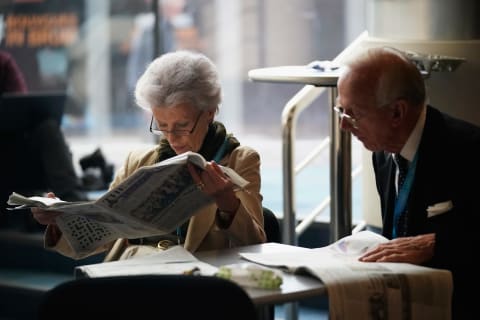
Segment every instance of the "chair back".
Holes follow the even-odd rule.
[[[123,276],[96,278],[85,278],[69,281],[61,284],[47,292],[39,306],[38,319],[42,320],[63,319],[90,319],[104,316],[108,319],[122,318],[139,319],[147,319],[154,318],[184,320],[190,319],[235,320],[252,320],[257,318],[257,311],[252,301],[244,290],[232,281],[212,276],[178,275],[135,275],[133,276]]]
[[[263,207],[264,224],[264,228],[267,238],[267,242],[274,242],[281,243],[281,231],[279,222],[277,218],[273,212],[269,208]]]

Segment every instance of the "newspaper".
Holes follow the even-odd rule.
[[[191,162],[200,168],[204,168],[207,162],[199,153],[187,152],[150,166],[141,167],[119,185],[105,194],[96,201],[76,202],[66,202],[59,199],[54,199],[43,197],[25,197],[17,193],[12,193],[8,200],[8,204],[17,206],[12,210],[33,207],[40,207],[47,211],[55,211],[65,213],[56,217],[56,222],[66,239],[77,254],[88,253],[102,245],[118,238],[136,238],[170,233],[185,222],[202,207],[214,200],[197,188],[186,166],[187,162]],[[220,166],[224,172],[237,188],[243,188],[249,183],[230,168]]]
[[[329,298],[329,319],[335,319],[446,319],[451,319],[451,297],[453,290],[452,277],[449,271],[424,267],[405,263],[370,263],[357,261],[359,257],[368,250],[388,240],[381,236],[369,231],[364,231],[345,237],[326,247],[312,249],[304,252],[246,253],[241,253],[242,258],[271,267],[279,267],[293,273],[311,275],[321,280],[326,286]]]
[[[131,275],[162,274],[185,274],[206,275],[211,276],[217,273],[219,268],[199,260],[182,246],[174,246],[166,250],[157,252],[149,255],[130,259],[79,266],[75,267],[74,272],[75,278],[93,277],[105,277]]]

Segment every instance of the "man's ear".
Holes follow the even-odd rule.
[[[393,102],[392,107],[393,108],[392,119],[393,124],[396,126],[400,125],[405,119],[407,115],[407,110],[408,106],[406,101],[402,99],[397,99],[397,100]]]

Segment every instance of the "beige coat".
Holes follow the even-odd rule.
[[[220,229],[216,224],[216,213],[217,207],[215,203],[199,209],[197,213],[190,220],[184,247],[191,252],[205,250],[222,249],[237,246],[266,242],[266,237],[263,227],[262,196],[260,192],[260,155],[250,147],[239,146],[223,158],[220,164],[231,168],[250,182],[244,190],[240,190],[235,193],[241,202],[231,226],[227,229]],[[153,164],[158,157],[157,148],[153,147],[146,150],[140,150],[129,153],[123,167],[117,172],[111,188],[116,186],[124,180],[140,167]],[[52,226],[48,226],[45,235],[45,246],[57,251],[66,256],[78,259],[108,250],[115,244],[113,243],[108,244],[88,254],[81,256],[76,256],[63,236],[57,242],[53,237]]]

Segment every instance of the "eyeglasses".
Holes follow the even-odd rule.
[[[340,106],[342,105],[338,105],[333,107],[334,111],[339,115],[340,120],[345,120],[352,128],[357,129],[358,129],[358,123],[360,119],[359,117],[356,118],[346,113],[344,107]],[[394,103],[399,100],[405,98],[401,97],[397,97],[399,98],[394,99],[390,102],[383,105],[377,108],[379,110],[394,110]],[[360,118],[362,118],[366,115],[364,115]]]
[[[340,119],[341,120],[345,120],[350,125],[354,128],[357,128],[357,122],[358,120],[350,115],[349,116],[346,112],[345,114],[345,109],[341,106],[334,106],[333,108],[335,112],[339,115]]]
[[[169,131],[167,130],[160,130],[156,128],[154,128],[154,126],[156,127],[156,121],[154,121],[154,118],[152,114],[152,116],[150,124],[150,129],[149,127],[150,132],[156,135],[161,135],[159,136],[170,134],[178,136],[187,136],[193,133],[195,130],[197,126],[199,120],[203,112],[200,112],[195,121],[194,125],[191,130],[177,129]]]

